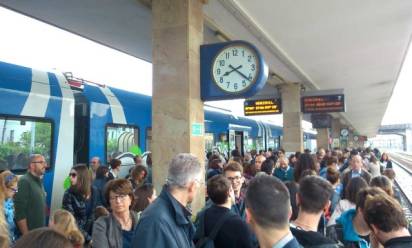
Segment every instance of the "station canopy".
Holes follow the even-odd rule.
[[[271,72],[269,82],[275,92],[275,85],[281,82],[278,76],[289,82],[301,82],[307,90],[345,89],[346,112],[334,115],[340,118],[342,123],[356,130],[363,135],[374,136],[380,125],[398,77],[412,35],[412,1],[399,0],[385,1],[361,1],[355,0],[339,1],[317,0],[310,1],[304,0],[293,1],[277,0],[208,0],[204,6],[205,24],[205,43],[220,41],[227,38],[246,40],[255,44],[263,53]],[[151,62],[151,19],[150,0],[128,0],[110,1],[88,0],[42,0],[30,1],[0,0],[0,5],[66,30],[144,60]]]

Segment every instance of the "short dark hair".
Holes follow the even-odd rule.
[[[236,171],[234,172],[239,171],[242,175],[243,173],[243,168],[241,164],[237,162],[233,161],[231,161],[231,163],[230,161],[224,169],[224,172],[229,171]]]
[[[345,189],[345,198],[351,202],[351,203],[355,203],[357,198],[358,192],[363,189],[368,187],[368,183],[361,177],[356,177],[350,179]]]
[[[142,211],[147,208],[150,204],[149,199],[150,198],[153,196],[154,190],[154,186],[151,184],[143,184],[136,189],[134,193],[135,197],[135,203],[132,208],[134,211],[138,212]]]
[[[121,160],[119,159],[112,159],[110,162],[110,167],[113,169],[115,169],[119,167],[120,165],[121,167]]]
[[[400,230],[402,228],[407,228],[408,224],[406,219],[402,208],[396,199],[384,194],[380,194],[372,196],[367,196],[364,209],[363,210],[364,218],[368,225],[374,224],[378,229],[384,232],[388,232]]]
[[[266,174],[271,175],[275,164],[273,160],[271,159],[267,159],[262,163],[261,167],[261,171],[265,172]]]
[[[311,213],[318,213],[323,210],[325,206],[331,197],[333,193],[333,187],[329,182],[322,178],[318,176],[307,176],[302,178],[299,184],[299,189],[298,193],[300,197],[300,209],[306,212]]]
[[[338,182],[340,175],[339,171],[335,168],[329,167],[328,166],[326,174],[326,179],[332,184],[336,184],[334,183]]]
[[[96,179],[103,178],[107,177],[106,176],[106,172],[107,173],[109,172],[109,168],[106,166],[99,166],[96,171]]]
[[[326,164],[327,166],[331,165],[335,163],[336,164],[338,164],[338,158],[335,156],[330,156],[332,157],[328,157],[326,160]]]
[[[219,158],[218,158],[211,160],[209,163],[209,169],[220,169],[220,165],[222,162],[223,161]]]
[[[245,202],[247,207],[258,225],[262,227],[280,229],[287,227],[289,225],[290,199],[289,192],[285,185],[278,179],[272,176],[262,175],[263,176],[256,177],[251,180],[247,189]]]
[[[148,172],[146,167],[142,165],[138,165],[134,166],[131,172],[131,179],[134,180],[139,176],[142,171],[146,172],[145,173],[145,178],[148,174]]]
[[[130,181],[126,179],[113,179],[115,180],[110,180],[105,187],[104,194],[106,202],[110,207],[110,193],[111,191],[117,194],[125,195],[129,195],[130,198],[132,203],[131,206],[133,205],[134,199],[133,189],[132,185]]]
[[[231,188],[231,183],[225,176],[221,175],[216,175],[212,177],[207,181],[207,193],[212,202],[219,205],[222,204],[226,203],[227,200],[229,196],[230,186]]]

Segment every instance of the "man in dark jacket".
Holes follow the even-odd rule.
[[[348,171],[343,174],[342,179],[343,189],[346,189],[346,187],[351,178],[358,177],[362,177],[369,184],[371,179],[371,175],[368,171],[363,168],[362,169],[363,165],[362,159],[360,155],[354,155],[350,161],[351,170]]]
[[[412,238],[407,228],[408,224],[400,204],[393,198],[385,194],[381,194],[367,199],[363,211],[364,218],[377,240],[387,248],[395,248],[412,247]]]
[[[227,178],[222,175],[216,175],[208,180],[207,187],[207,193],[209,197],[214,204],[210,207],[199,213],[197,218],[196,233],[194,240],[201,243],[205,237],[210,237],[216,228],[217,233],[213,240],[215,247],[234,248],[249,248],[253,247],[251,236],[251,233],[246,223],[235,213],[231,212],[231,208],[235,201],[235,198],[231,183]],[[224,220],[220,227],[216,227],[223,218]]]
[[[305,247],[327,247],[331,248],[335,247],[339,247],[334,240],[329,239],[319,232],[318,231],[318,225],[324,210],[330,206],[330,198],[333,192],[332,185],[324,179],[318,176],[306,176],[300,180],[299,186],[299,190],[297,194],[296,200],[299,207],[299,211],[297,219],[290,225],[292,234],[295,236],[299,243]]]
[[[191,211],[185,206],[194,200],[202,181],[201,168],[200,161],[194,155],[182,153],[173,158],[169,166],[168,174],[166,184],[158,198],[144,211],[134,233],[132,243],[132,247],[158,247],[181,248],[187,248],[194,247],[193,241],[194,231],[193,225],[190,219],[191,215]]]

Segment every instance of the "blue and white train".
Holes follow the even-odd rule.
[[[63,182],[74,163],[86,163],[94,156],[99,156],[104,164],[112,157],[121,158],[123,164],[122,171],[127,171],[133,163],[132,155],[141,152],[150,151],[151,135],[151,97],[100,85],[75,80],[58,73],[41,71],[16,65],[0,62],[0,170],[8,169],[20,174],[24,173],[27,169],[29,153],[42,153],[48,162],[49,167],[44,177],[44,182],[47,193],[47,201],[52,210],[60,207],[63,194]],[[207,150],[218,149],[228,152],[236,147],[244,151],[272,148],[276,149],[280,146],[282,137],[282,127],[248,118],[238,117],[220,110],[205,107],[205,138]],[[314,134],[304,133],[305,147],[312,149]]]

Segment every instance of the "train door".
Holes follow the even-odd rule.
[[[247,137],[247,132],[243,131],[241,131],[229,130],[229,149],[228,154],[229,152],[229,158],[231,155],[231,151],[237,149],[243,157],[245,150],[245,144],[246,146],[247,142],[245,142],[245,137]]]
[[[235,130],[229,130],[228,134],[229,138],[228,136],[229,145],[228,156],[229,159],[231,155],[231,151],[235,149],[236,149],[236,144],[235,139],[236,141],[236,135]]]
[[[236,131],[235,134],[235,149],[237,149],[241,154],[243,157],[244,151],[244,136],[242,131]]]

